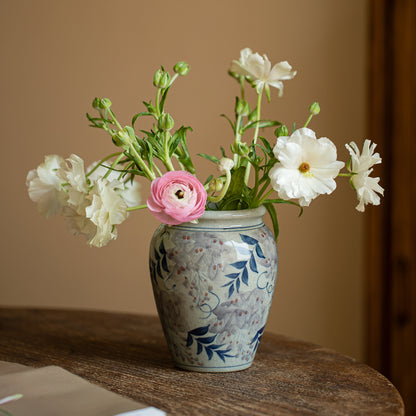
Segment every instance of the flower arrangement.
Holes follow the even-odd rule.
[[[60,213],[65,217],[71,233],[84,235],[90,246],[102,247],[117,236],[117,226],[126,220],[131,211],[147,208],[161,222],[173,225],[196,220],[207,210],[237,210],[255,208],[264,204],[271,217],[276,238],[278,234],[276,204],[287,203],[297,206],[301,210],[319,195],[332,193],[336,187],[335,177],[342,176],[348,178],[358,197],[357,210],[364,211],[366,204],[378,205],[383,191],[378,178],[371,177],[372,167],[382,161],[379,154],[374,152],[376,145],[366,139],[361,152],[355,141],[345,145],[351,155],[347,163],[337,160],[337,150],[332,141],[324,137],[318,138],[308,126],[312,118],[320,112],[319,103],[313,103],[309,108],[309,116],[301,128],[289,130],[287,126],[277,121],[261,119],[261,106],[265,96],[270,103],[272,87],[277,89],[279,97],[283,95],[283,81],[292,79],[296,74],[289,63],[285,61],[272,66],[266,55],[261,56],[247,48],[241,51],[240,58],[232,62],[229,73],[239,84],[240,95],[236,97],[233,120],[223,114],[232,128],[234,139],[229,150],[230,158],[222,147],[220,157],[198,154],[216,164],[217,174],[210,176],[203,182],[196,178],[194,164],[188,149],[186,133],[192,128],[184,126],[175,129],[174,119],[165,109],[168,92],[178,78],[186,75],[190,68],[186,62],[179,62],[174,66],[172,75],[162,67],[154,73],[153,84],[156,89],[155,102],[144,102],[145,110],[134,115],[130,126],[121,126],[113,111],[109,98],[95,98],[92,105],[97,112],[96,116],[86,115],[92,127],[102,129],[109,134],[118,151],[104,158],[85,169],[84,160],[73,154],[67,160],[57,155],[46,156],[44,162],[27,174],[27,185],[30,198],[37,203],[39,212],[46,217]],[[139,184],[135,177],[143,177],[151,182],[151,194],[144,205],[141,200]],[[136,124],[143,117],[152,117],[154,126],[149,131],[137,129]],[[255,89],[257,101],[252,109],[245,97],[245,90],[247,86]],[[259,134],[267,128],[275,128],[271,140]],[[347,173],[339,173],[346,166]]]

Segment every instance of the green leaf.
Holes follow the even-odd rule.
[[[229,117],[224,114],[221,114],[220,116],[225,118],[229,123],[231,126],[234,133],[235,133],[236,130],[235,127],[234,123],[229,119]]]
[[[131,123],[134,129],[134,127],[135,123],[139,117],[144,116],[153,116],[154,118],[154,114],[150,112],[146,111],[148,112],[141,112],[132,117],[132,123]]]
[[[169,145],[169,157],[172,157],[173,153],[174,154],[182,139],[180,135],[178,134],[179,135],[174,135],[172,140],[170,144]]]
[[[259,127],[260,128],[265,128],[269,127],[278,126],[282,124],[278,121],[266,120],[257,120],[248,124],[242,128],[242,132],[244,133],[247,129],[256,127],[257,124]]]
[[[220,163],[219,162],[219,159],[217,157],[210,155],[209,155],[202,153],[198,153],[198,155],[216,164]]]
[[[212,174],[210,175],[209,176],[206,180],[204,184],[205,185],[206,185],[213,179],[213,175]]]
[[[275,241],[277,242],[279,234],[279,226],[277,216],[277,214],[274,206],[273,203],[269,202],[264,202],[263,206],[264,205],[268,212],[272,221],[274,235],[275,237]]]
[[[301,206],[297,203],[293,201],[281,199],[268,199],[264,201],[264,204],[269,203],[281,203],[288,204],[296,206],[300,209],[299,218],[303,213],[303,207]]]

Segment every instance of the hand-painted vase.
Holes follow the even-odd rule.
[[[253,360],[265,327],[275,288],[278,262],[276,245],[272,233],[264,224],[262,218],[266,211],[263,206],[255,209],[236,211],[206,211],[197,224],[185,223],[175,226],[161,225],[154,234],[150,248],[150,271],[157,308],[167,342],[175,363],[178,367],[192,371],[213,372],[238,371],[249,367]]]

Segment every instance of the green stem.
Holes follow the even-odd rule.
[[[144,161],[138,153],[134,147],[132,143],[130,144],[130,148],[133,154],[139,163],[140,168],[142,169],[148,179],[152,181],[156,178],[155,174],[150,170]]]
[[[128,212],[132,211],[139,210],[147,208],[147,204],[143,204],[145,205],[140,205],[132,207],[128,207],[127,210]]]
[[[156,112],[157,120],[160,116],[160,110],[159,105],[161,88],[157,88],[156,99]]]
[[[238,144],[241,143],[241,135],[239,130],[239,126],[241,122],[241,115],[238,115],[237,118],[236,122],[235,139],[235,149],[237,152],[238,148]],[[237,168],[239,167],[240,163],[240,156],[238,153],[234,153],[234,167]]]
[[[93,172],[99,168],[102,164],[103,163],[108,160],[114,157],[119,155],[123,155],[123,153],[117,152],[118,153],[114,153],[104,158],[90,171],[86,174],[86,177],[90,176]]]
[[[171,137],[172,137],[168,131],[167,131],[165,132],[164,133],[164,144],[165,158],[164,163],[166,167],[169,171],[174,171],[175,169],[172,164],[172,163],[171,159],[169,155],[169,141]]]
[[[353,172],[350,173],[340,173],[336,176],[341,177],[351,177],[357,174]]]
[[[260,119],[261,101],[262,95],[262,91],[258,93],[257,102],[256,121],[257,121],[261,120]],[[244,182],[247,186],[249,180],[251,165],[252,164],[248,164],[246,168],[244,180]],[[252,144],[256,144],[258,138],[259,128],[259,123],[257,123],[255,129],[255,131]]]
[[[303,127],[307,127],[314,115],[315,114],[310,114],[306,122]]]
[[[122,158],[123,156],[123,154],[119,154],[119,155],[113,163],[112,162],[111,168],[107,169],[107,171],[103,177],[103,179],[104,179],[109,176],[109,175],[111,172],[117,165]]]
[[[275,189],[270,189],[264,196],[264,197],[259,200],[258,205],[258,206],[262,205],[262,204],[274,190]]]

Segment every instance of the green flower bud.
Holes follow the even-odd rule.
[[[239,100],[241,99],[237,100],[235,111],[237,115],[245,116],[249,115],[251,110],[249,104],[244,100]]]
[[[159,87],[163,73],[159,68],[154,75],[153,81],[153,85],[156,87]]]
[[[248,154],[250,150],[248,144],[244,142],[240,143],[238,143],[237,149],[237,153],[241,156],[247,155]]]
[[[155,87],[160,88],[166,88],[169,86],[170,82],[170,77],[169,73],[165,72],[164,71],[159,69],[160,70],[157,70],[154,76],[153,83]]]
[[[104,109],[108,109],[110,108],[112,104],[110,100],[107,98],[102,98],[100,101],[100,108]]]
[[[212,193],[221,191],[223,187],[223,181],[219,178],[213,178],[209,183],[208,192]]]
[[[174,67],[174,72],[180,75],[181,76],[185,76],[189,72],[190,68],[189,64],[185,62],[181,61],[181,62],[176,63]]]
[[[114,144],[120,147],[127,147],[131,144],[132,140],[132,139],[126,130],[124,128],[124,130],[116,132],[112,137]]]
[[[289,135],[288,129],[287,129],[286,125],[280,125],[274,132],[274,133],[276,137],[287,136]]]
[[[171,130],[174,126],[174,121],[172,117],[167,113],[163,113],[159,118],[158,123],[158,127],[160,130],[167,131]]]
[[[320,107],[318,102],[314,102],[314,103],[310,105],[309,110],[312,115],[316,115],[320,113]]]
[[[101,108],[101,99],[97,97],[95,98],[94,99],[92,103],[92,107],[97,110]]]

